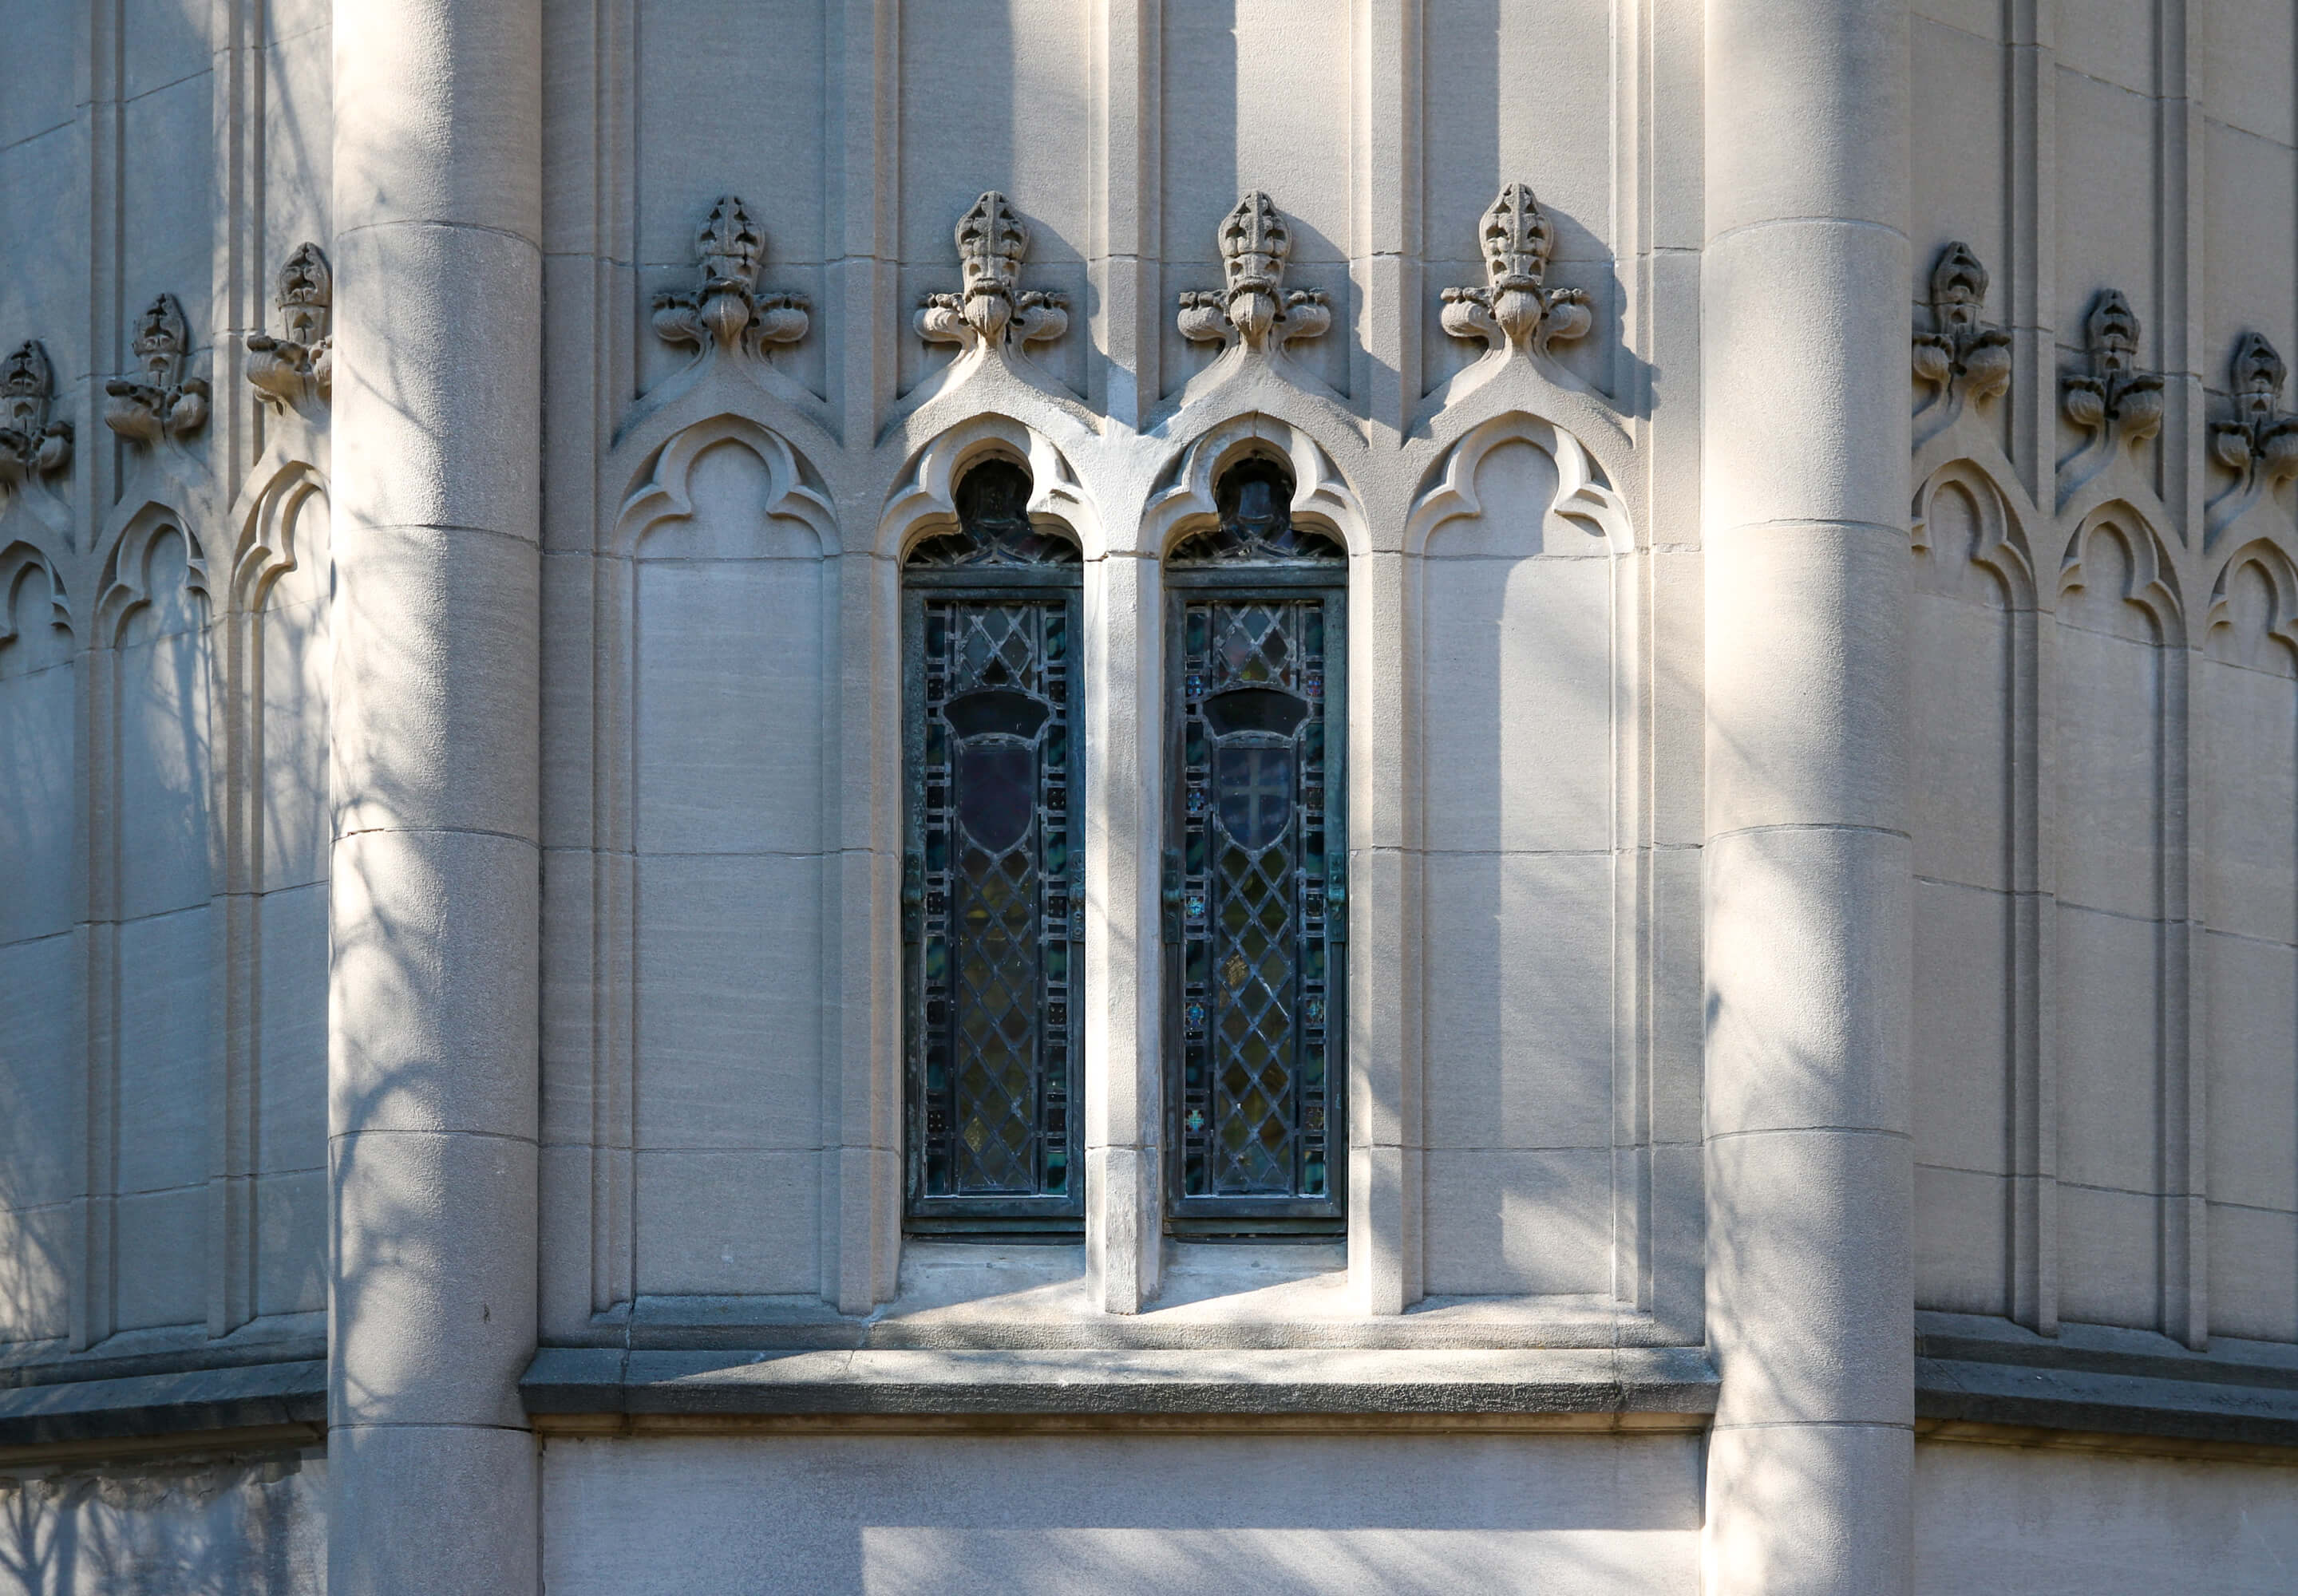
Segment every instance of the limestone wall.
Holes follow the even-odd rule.
[[[1919,5],[1914,27],[1916,251],[1926,263],[1961,240],[1991,272],[1985,317],[2003,329],[2004,397],[1966,408],[1955,390],[1919,387],[1915,501],[1917,590],[1909,694],[1917,754],[1916,1084],[1918,1299],[1926,1307],[2007,1315],[2046,1330],[2062,1319],[2153,1329],[2198,1345],[2211,1335],[2288,1341],[2298,1337],[2298,657],[2281,356],[2298,340],[2298,193],[2288,8],[2056,6],[2010,37],[1996,8]],[[2104,375],[2101,305],[2121,294],[2129,377]],[[1917,283],[1917,328],[1936,325],[1929,284]]]
[[[1110,739],[1089,745],[1090,1065],[1112,1082],[1087,1141],[1110,1207],[1087,1227],[1104,1301],[1153,1293],[1157,1258],[1125,1214],[1156,1210],[1161,1117],[1155,976],[1135,928],[1153,908],[1155,753],[1157,552],[1204,513],[1215,468],[1247,447],[1281,449],[1302,479],[1294,513],[1332,523],[1357,554],[1357,1018],[1366,1210],[1352,1281],[1379,1301],[1467,1292],[1618,1306],[1653,1337],[1696,1337],[1696,751],[1692,619],[1681,543],[1643,531],[1673,488],[1652,441],[1690,425],[1695,306],[1659,286],[1698,225],[1689,192],[1661,182],[1662,141],[1693,138],[1688,103],[1616,122],[1690,46],[1651,25],[1652,63],[1615,51],[1612,24],[1508,4],[1387,38],[1334,5],[1175,5],[1133,12],[940,4],[863,40],[857,20],[807,4],[745,14],[775,45],[766,85],[740,48],[692,52],[731,25],[710,7],[650,6],[630,16],[627,50],[553,28],[548,168],[546,1320],[558,1336],[631,1312],[671,1318],[817,1295],[852,1312],[892,1292],[899,1189],[896,559],[984,451],[1028,460],[1043,514],[1083,539],[1090,564],[1087,689]],[[1269,193],[1291,235],[1284,284],[1326,298],[1334,330],[1291,343],[1274,384],[1181,333],[1175,295],[1219,284],[1217,225],[1253,189]],[[1550,232],[1549,292],[1586,300],[1583,325],[1510,360],[1442,328],[1442,289],[1483,282],[1478,219],[1507,182],[1532,185]],[[913,307],[958,281],[952,227],[984,190],[1003,193],[1029,234],[1020,288],[1066,299],[1065,332],[985,350],[912,330]],[[757,295],[805,300],[804,333],[724,356],[657,335],[655,306],[696,291],[695,234],[727,194],[764,236]],[[707,106],[749,104],[756,126],[730,140]]]
[[[40,3],[11,16],[0,164],[11,267],[0,286],[0,335],[12,351],[9,425],[22,437],[0,506],[0,1340],[20,1357],[87,1350],[197,1352],[216,1337],[316,1336],[325,1301],[330,557],[323,403],[284,351],[251,349],[252,335],[292,336],[279,273],[307,241],[320,252],[299,294],[324,338],[332,68],[327,5],[120,7]]]
[[[954,519],[956,482],[988,457],[1027,465],[1036,520],[1083,548],[1084,1238],[1038,1282],[1102,1334],[1162,1335],[1168,1074],[1161,906],[1164,555],[1212,520],[1219,473],[1252,453],[1285,463],[1297,517],[1348,549],[1348,1238],[1319,1312],[1375,1337],[1417,1309],[1528,1345],[1717,1346],[1750,1448],[1802,1422],[1888,1436],[1889,1468],[1812,1467],[1901,1503],[1906,1239],[1917,1307],[2016,1321],[2298,1344],[2298,431],[2281,362],[2298,342],[2298,27],[2288,7],[2149,0],[1767,8],[1758,0],[549,0],[463,34],[382,21],[343,62],[320,0],[23,0],[0,72],[0,1362],[311,1357],[337,1284],[337,1394],[382,1429],[463,1428],[525,1465],[513,1370],[542,1343],[720,1345],[949,1306],[980,1272],[903,1241],[901,557]],[[1303,1579],[1399,1581],[1520,1515],[1524,1568],[1689,1580],[1683,1444],[1482,1438],[1429,1467],[1420,1440],[1269,1442],[1371,1524],[1361,1542],[1306,1543],[1310,1497],[1228,1529]],[[631,1546],[586,1529],[591,1492],[667,1505],[648,1530],[691,1552],[673,1476],[752,1501],[856,1467],[887,1471],[893,1518],[829,1522],[807,1554],[897,1584],[920,1556],[1072,1557],[1185,1584],[1202,1543],[1070,1503],[1004,1543],[922,1515],[990,1442],[550,1443],[543,1475],[564,1577],[601,1577]],[[994,193],[1027,235],[996,327],[964,317],[957,223]],[[1392,1534],[1344,1475],[1393,1467],[1482,1503],[1419,1540]],[[1920,1513],[1962,1513],[2019,1454],[1930,1449],[1914,1472]],[[1284,234],[1277,321],[1231,304],[1222,226]],[[1192,1312],[1242,1340],[1301,1333],[1263,1298],[1193,1284]],[[2112,1505],[2148,1465],[2054,1462],[2033,1490]],[[1159,1444],[1200,1502],[1244,1452],[1203,1438]],[[1099,1439],[1029,1452],[1049,1482],[1118,1468]],[[448,1172],[384,1153],[405,1132],[489,1148]],[[330,1071],[335,1132],[379,1136],[330,1213]],[[469,1464],[505,1514],[533,1510],[519,1468]],[[1984,1543],[2008,1558],[2036,1506],[2009,1493]],[[334,391],[335,269],[360,345]],[[1652,1514],[1628,1526],[1586,1508],[1600,1477]]]
[[[1980,1588],[2033,1591],[2078,1589],[2107,1596],[2186,1589],[2266,1596],[2288,1589],[2298,1530],[2289,1508],[2290,1474],[2284,1467],[1936,1443],[1917,1447],[1915,1591],[1926,1595]]]
[[[325,1591],[326,1462],[321,1453],[273,1450],[96,1468],[0,1466],[0,1588],[26,1596],[118,1596],[128,1592],[190,1596],[318,1596]]]
[[[1454,1588],[1681,1594],[1698,1591],[1699,1465],[1694,1438],[1197,1436],[1159,1437],[850,1437],[551,1442],[544,1457],[545,1515],[555,1527],[544,1575],[552,1592],[668,1594],[703,1580],[730,1593],[787,1590],[913,1592],[1198,1591],[1212,1584],[1270,1593]]]

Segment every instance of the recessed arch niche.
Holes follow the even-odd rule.
[[[1576,439],[1536,417],[1511,415],[1473,430],[1441,462],[1408,523],[1407,551],[1415,561],[1423,925],[1425,1284],[1429,1294],[1568,1295],[1608,1292],[1615,1279],[1615,906],[1633,862],[1616,850],[1621,762],[1631,739],[1623,677],[1620,563],[1633,546],[1624,508]]]
[[[603,967],[628,969],[628,985],[609,988],[627,1055],[629,1120],[627,1277],[606,1283],[637,1295],[812,1295],[819,1290],[827,946],[834,919],[837,531],[826,502],[788,444],[756,423],[723,415],[682,431],[659,450],[621,514],[601,586],[615,658],[607,676],[608,790],[599,809],[628,873],[608,883],[602,928],[623,945],[602,950]]]

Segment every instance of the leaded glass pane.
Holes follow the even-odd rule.
[[[1275,462],[1252,459],[1242,463],[1224,475],[1217,489],[1218,525],[1182,539],[1170,556],[1175,563],[1343,563],[1346,552],[1323,531],[1294,523],[1289,513],[1293,483]]]
[[[1173,570],[1167,938],[1176,1070],[1171,1091],[1173,1224],[1185,1232],[1336,1229],[1345,1156],[1340,1062],[1345,888],[1341,762],[1345,720],[1334,691],[1343,677],[1339,550],[1324,538],[1294,531],[1285,511],[1290,490],[1272,468],[1255,481],[1223,482],[1224,526],[1183,543]]]
[[[1081,1174],[1072,1151],[1079,1022],[1071,985],[1082,972],[1082,862],[1072,831],[1074,661],[1078,607],[1075,547],[1015,519],[1027,496],[1027,478],[974,491],[978,470],[961,489],[962,531],[930,541],[911,563],[906,627],[910,846],[904,888],[907,953],[909,1213],[913,1229],[1071,1228],[1081,1211]]]

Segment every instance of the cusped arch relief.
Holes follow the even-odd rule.
[[[237,530],[228,589],[235,609],[252,611],[262,608],[273,586],[289,572],[296,570],[313,543],[324,548],[329,489],[325,474],[317,465],[291,459],[251,484],[234,508],[231,522]],[[303,532],[315,514],[323,531],[316,540]]]
[[[1331,453],[1303,428],[1264,411],[1233,417],[1198,434],[1164,473],[1144,511],[1139,547],[1167,557],[1182,539],[1219,522],[1218,484],[1235,465],[1252,457],[1279,459],[1287,469],[1294,484],[1290,508],[1294,523],[1325,531],[1353,555],[1370,551],[1370,528],[1360,498],[1334,463]]]
[[[1087,559],[1106,552],[1107,539],[1100,514],[1062,450],[1043,433],[1010,415],[985,412],[941,432],[919,450],[888,497],[879,520],[876,537],[879,552],[899,562],[925,539],[955,531],[960,524],[955,497],[959,484],[975,465],[996,458],[1022,467],[1030,478],[1030,496],[1026,508],[1033,524],[1075,541]]]
[[[334,578],[327,478],[322,467],[277,440],[233,506],[230,564],[216,632],[214,742],[225,946],[225,1004],[236,1021],[222,1031],[222,1088],[211,1107],[219,1120],[227,1247],[219,1263],[220,1323],[234,1328],[260,1315],[311,1311],[325,1304],[326,1041],[328,981],[328,874],[333,829],[329,785],[333,686],[330,613]],[[289,369],[282,380],[306,384],[286,394],[289,415],[312,399],[311,376]]]
[[[2298,1339],[2298,1309],[2284,1274],[2257,1267],[2261,1255],[2291,1255],[2298,1222],[2275,1197],[2298,1185],[2298,1142],[2292,1139],[2293,1058],[2298,1056],[2298,1012],[2290,1001],[2290,972],[2298,961],[2298,567],[2281,546],[2261,537],[2238,546],[2223,563],[2199,629],[2203,644],[2195,673],[2198,791],[2192,809],[2200,859],[2194,902],[2199,940],[2207,1105],[2209,1195],[2208,1310],[2212,1334],[2288,1343]]]
[[[2096,539],[2109,538],[2121,552],[2122,578],[2113,596],[2131,603],[2145,613],[2155,629],[2158,642],[2178,646],[2185,639],[2185,615],[2173,564],[2151,521],[2126,500],[2114,500],[2093,509],[2082,520],[2068,540],[2055,588],[2062,610],[2070,593],[2090,589],[2096,578],[2093,551]]]
[[[1930,473],[1915,493],[1911,514],[1911,547],[1942,560],[1958,556],[1992,574],[2011,607],[2024,608],[2033,605],[2038,589],[2025,531],[2011,498],[1991,472],[1978,462],[1964,457],[1947,463]],[[1941,547],[1944,531],[1951,525],[1951,506],[1965,506],[1970,526],[1953,528],[1960,548]]]
[[[798,520],[814,531],[822,554],[834,554],[840,548],[836,517],[828,496],[816,484],[816,478],[781,434],[745,416],[725,412],[682,429],[659,448],[639,474],[616,518],[610,553],[628,556],[649,531],[661,522],[691,518],[695,509],[691,489],[698,461],[715,448],[729,444],[746,448],[765,465],[767,485],[759,507],[764,516]]]
[[[2286,670],[2298,662],[2298,565],[2278,544],[2261,538],[2238,547],[2222,563],[2201,626],[2203,638],[2213,641],[2221,631],[2236,629],[2240,619],[2238,589],[2246,575],[2255,574],[2267,590],[2267,605],[2261,631],[2264,638],[2279,645],[2288,656],[2283,662]]]
[[[2043,966],[2040,922],[2014,909],[2037,878],[2037,631],[2032,571],[2016,501],[1982,462],[1948,459],[1923,478],[1909,516],[1914,574],[1905,666],[1911,775],[1916,1026],[1940,1041],[1912,1094],[1918,1223],[1952,1243],[1920,1252],[1915,1269],[1916,1302],[1930,1309],[2034,1317],[2031,1247],[2013,1244],[2031,1190],[2005,1188],[2005,1148],[2022,1172],[2036,1166],[2038,1030],[2018,995]]]
[[[10,987],[10,1017],[0,1051],[0,1255],[10,1259],[12,1287],[0,1290],[0,1339],[32,1339],[67,1335],[70,1247],[37,1217],[44,1207],[53,1213],[85,1189],[79,1139],[61,1133],[54,1107],[86,1091],[87,1058],[74,1034],[78,970],[86,955],[68,934],[82,910],[86,870],[76,835],[80,812],[75,744],[79,671],[66,604],[48,558],[31,544],[0,540],[0,955]]]
[[[2167,1276],[2158,1237],[2184,1210],[2162,1194],[2179,1191],[2186,1143],[2172,1109],[2189,1078],[2188,1029],[2178,1021],[2190,883],[2187,807],[2191,679],[2182,600],[2166,544],[2153,522],[2125,498],[2094,507],[2071,535],[2058,575],[2050,659],[2050,814],[2056,911],[2052,946],[2060,997],[2053,1017],[2059,1237],[2083,1238],[2056,1259],[2057,1312],[2068,1320],[2159,1326]]]
[[[1478,473],[1492,451],[1515,444],[1527,444],[1547,456],[1556,471],[1557,487],[1549,512],[1583,525],[1617,555],[1632,552],[1636,539],[1625,499],[1610,485],[1596,458],[1569,431],[1532,414],[1516,410],[1479,424],[1454,443],[1430,473],[1410,512],[1406,527],[1405,553],[1424,554],[1430,536],[1449,520],[1480,517],[1485,512],[1476,485]]]
[[[839,529],[817,474],[782,435],[740,415],[723,412],[676,432],[654,451],[613,521],[594,601],[599,652],[596,826],[609,857],[597,879],[598,1083],[608,1139],[632,1151],[599,1165],[592,1292],[602,1306],[643,1293],[670,1296],[812,1293],[820,1287],[821,1118],[831,1015],[822,985],[840,884],[832,856],[840,818]],[[700,1193],[740,1191],[733,1203],[703,1201]]]
[[[1426,1061],[1421,1096],[1427,1187],[1451,1195],[1423,1215],[1425,1287],[1432,1294],[1601,1293],[1616,1278],[1611,1218],[1621,1200],[1607,1155],[1589,1155],[1557,1180],[1543,1148],[1609,1148],[1617,1134],[1612,1074],[1614,1011],[1584,997],[1616,983],[1617,872],[1637,867],[1616,857],[1624,751],[1637,745],[1624,651],[1634,636],[1633,585],[1620,580],[1634,540],[1629,511],[1571,433],[1520,410],[1471,428],[1432,470],[1405,523],[1421,869],[1420,1001]]]
[[[105,563],[104,577],[95,608],[95,638],[99,646],[117,645],[130,617],[139,609],[162,596],[151,591],[151,567],[157,547],[168,538],[180,539],[185,548],[186,590],[212,603],[214,595],[205,552],[186,517],[171,506],[153,500],[145,504],[128,518]]]
[[[72,621],[64,586],[50,558],[29,542],[17,541],[0,548],[0,646],[18,641],[29,626],[38,623],[35,614],[21,613],[29,580],[36,572],[45,580],[49,607],[45,623],[70,633]]]

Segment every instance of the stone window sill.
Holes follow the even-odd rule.
[[[1316,1349],[1115,1351],[1096,1350],[703,1352],[544,1348],[522,1380],[522,1394],[539,1430],[591,1435],[824,1425],[1054,1427],[1565,1428],[1597,1432],[1700,1429],[1715,1404],[1715,1378],[1699,1349],[1385,1351]]]
[[[1082,1246],[912,1241],[905,1245],[897,1297],[865,1316],[841,1316],[814,1297],[642,1296],[630,1307],[593,1320],[589,1345],[648,1350],[980,1350],[1053,1348],[1123,1350],[1342,1348],[1458,1349],[1661,1347],[1687,1341],[1651,1317],[1596,1296],[1440,1296],[1426,1299],[1401,1315],[1361,1317],[1349,1304],[1344,1251],[1339,1244],[1170,1244],[1159,1298],[1137,1315],[1107,1315],[1088,1299]]]

